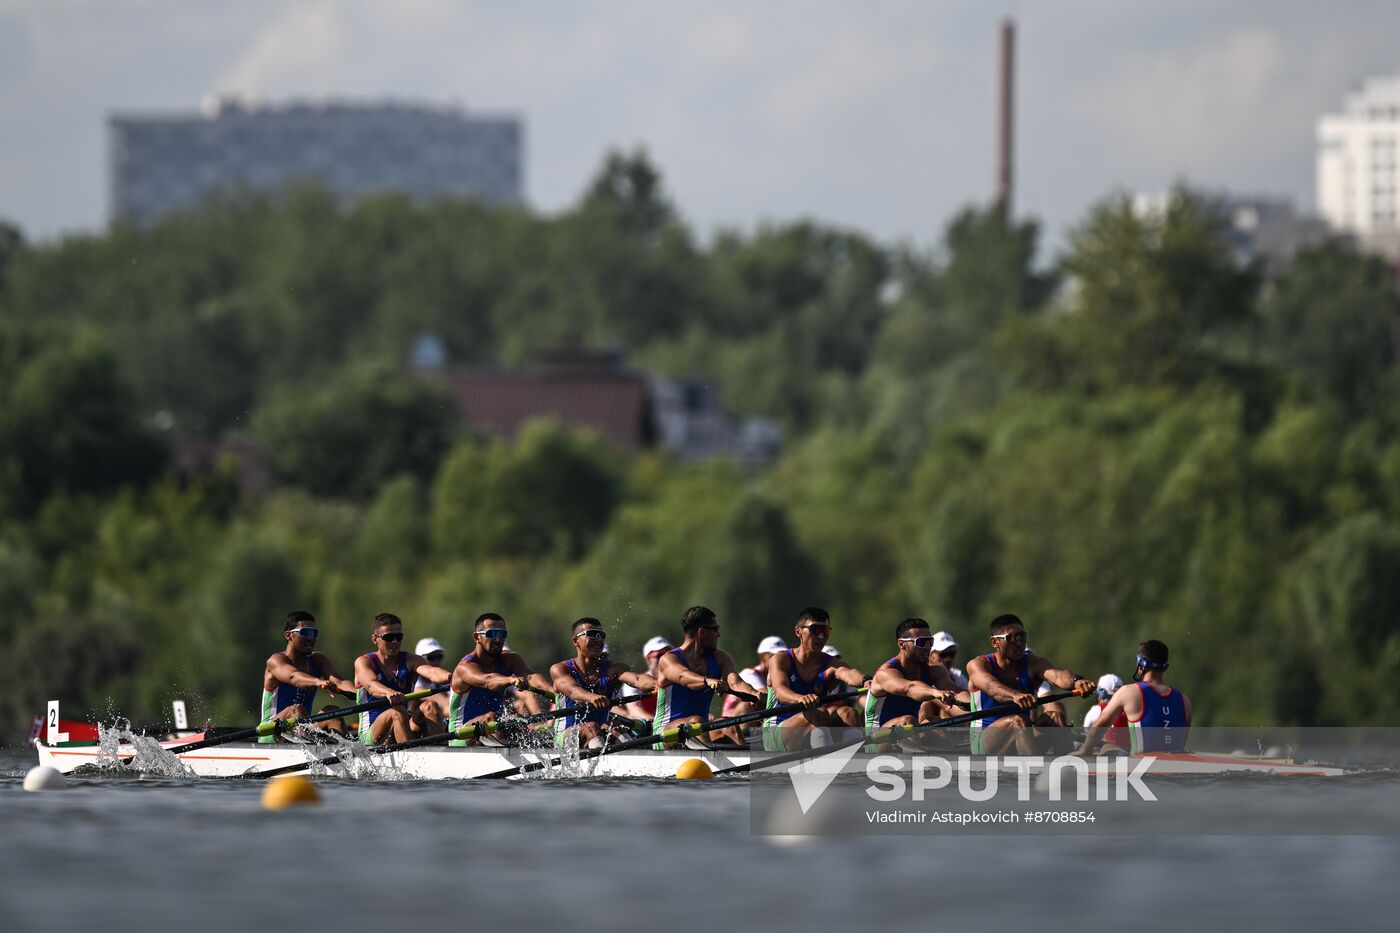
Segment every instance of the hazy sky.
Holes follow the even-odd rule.
[[[457,2],[430,0],[260,2],[256,0],[0,0],[0,212],[35,239],[102,227],[107,213],[105,117],[112,111],[192,111],[211,93],[255,94],[274,102],[303,97],[452,100],[472,109],[520,114],[526,122],[528,202],[548,212],[573,202],[609,146],[647,146],[682,212],[700,231],[808,216],[892,238],[930,244],[959,206],[990,199],[993,175],[996,23],[1006,14],[1018,21],[1017,211],[1040,217],[1053,232],[1079,220],[1092,202],[1114,189],[1162,190],[1178,179],[1241,192],[1280,194],[1312,208],[1314,121],[1369,75],[1400,71],[1400,2],[1235,2],[1110,0],[831,2],[786,0]]]

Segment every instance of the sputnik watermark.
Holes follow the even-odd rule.
[[[1078,756],[1063,756],[1047,759],[1042,756],[959,756],[953,759],[935,755],[894,756],[881,754],[866,761],[863,773],[869,784],[864,793],[877,802],[887,803],[907,799],[922,803],[926,793],[954,787],[964,800],[981,803],[996,798],[1003,776],[1015,775],[1017,801],[1029,801],[1034,788],[1056,803],[1065,798],[1067,782],[1076,801],[1129,801],[1134,793],[1138,799],[1151,802],[1158,799],[1143,780],[1157,758],[1151,756],[1135,758],[1099,756],[1092,761]],[[807,760],[787,770],[802,813],[808,813],[847,765],[858,749],[850,747]]]

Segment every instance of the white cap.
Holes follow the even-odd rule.
[[[757,650],[758,654],[781,652],[787,650],[788,646],[782,638],[770,635],[762,639],[758,645]]]
[[[822,648],[822,652],[827,655],[838,658],[841,657],[840,651],[831,645],[827,645]]]
[[[417,643],[413,653],[422,657],[434,652],[445,652],[443,646],[436,640],[430,637],[420,639]]]
[[[655,652],[668,650],[674,647],[668,640],[661,636],[653,636],[643,645],[643,653],[644,657],[648,657]]]
[[[944,631],[940,631],[933,634],[933,639],[932,650],[939,653],[951,647],[956,647],[956,642],[949,632]]]
[[[1106,673],[1099,678],[1097,686],[1099,691],[1105,692],[1110,696],[1124,685],[1121,677],[1114,673]]]

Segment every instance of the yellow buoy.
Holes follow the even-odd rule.
[[[701,759],[689,758],[679,764],[676,774],[676,778],[682,780],[711,780],[714,774],[708,763]]]
[[[280,809],[291,806],[306,805],[319,803],[320,796],[315,784],[303,776],[291,775],[275,778],[269,782],[262,795],[262,803],[265,809]]]

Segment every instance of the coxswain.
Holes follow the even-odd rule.
[[[402,699],[404,693],[411,692],[415,678],[421,676],[436,685],[449,684],[452,674],[444,668],[430,664],[418,655],[400,650],[404,635],[400,618],[389,612],[374,616],[371,641],[377,648],[355,659],[355,672],[358,704],[380,699],[389,700],[389,706],[360,712],[359,737],[365,745],[376,745],[389,734],[394,742],[406,742],[416,734],[428,734],[432,726],[420,712],[414,712],[405,706]]]
[[[449,700],[447,694],[439,693],[414,702],[413,710],[421,712],[422,717],[434,727],[431,731],[437,732],[447,722],[449,714]],[[445,649],[439,641],[431,637],[420,638],[412,652],[421,657],[430,665],[441,667],[445,654]],[[418,676],[413,687],[414,692],[430,689],[435,685],[425,677]]]
[[[990,624],[991,653],[971,659],[966,667],[972,711],[983,711],[999,705],[1014,704],[1021,708],[1016,712],[984,717],[973,721],[970,726],[973,754],[1004,754],[1037,755],[1050,749],[1060,754],[1069,751],[1072,743],[1067,730],[1055,727],[1063,724],[1047,714],[1037,712],[1037,688],[1044,682],[1082,696],[1093,693],[1096,684],[1082,676],[1057,667],[1046,656],[1029,654],[1026,648],[1027,630],[1016,615],[1006,614],[995,617]]]
[[[519,653],[505,650],[508,633],[506,622],[499,614],[487,612],[475,620],[473,635],[474,649],[457,663],[452,675],[449,705],[448,729],[455,731],[463,725],[491,722],[501,718],[506,707],[508,691],[526,692],[531,688],[553,693],[553,684],[546,676],[532,671]],[[481,736],[484,744],[499,744],[499,737]],[[462,745],[468,742],[454,739],[449,744]]]
[[[705,606],[692,606],[684,612],[681,620],[683,642],[662,655],[658,661],[656,714],[652,726],[654,734],[680,724],[708,722],[715,693],[733,691],[748,694],[747,687],[737,674],[733,658],[719,647],[720,624],[715,613]],[[704,739],[694,737],[687,744],[699,746],[714,745],[744,745],[743,738],[736,726],[706,733]]]
[[[576,655],[553,665],[550,670],[556,710],[579,708],[579,712],[555,719],[556,746],[565,747],[572,732],[577,732],[578,747],[601,747],[612,737],[618,737],[609,724],[609,708],[617,702],[616,694],[621,684],[628,684],[644,692],[655,690],[656,682],[649,674],[632,672],[625,663],[611,660],[603,654],[607,634],[598,619],[586,617],[573,622],[571,633]]]
[[[958,692],[946,668],[937,663],[930,663],[934,640],[926,620],[908,617],[896,625],[897,654],[880,665],[873,676],[864,704],[865,726],[868,733],[885,728],[931,722],[953,714]]]
[[[1089,729],[1077,754],[1089,754],[1094,752],[1109,728],[1108,723],[1116,722],[1120,712],[1126,717],[1130,753],[1184,752],[1192,716],[1192,704],[1184,692],[1166,683],[1163,676],[1168,667],[1169,650],[1163,642],[1153,639],[1139,643],[1133,686],[1117,690],[1104,706],[1097,723]]]
[[[624,705],[621,708],[624,715],[638,720],[653,721],[656,713],[656,693],[642,696],[641,692],[630,686],[624,686],[620,693]],[[658,667],[660,658],[675,647],[663,636],[652,636],[643,646],[642,651],[647,667],[647,672],[655,679],[658,675]]]
[[[794,628],[798,645],[770,656],[767,674],[768,693],[766,706],[801,704],[804,709],[774,716],[766,720],[763,730],[763,748],[773,751],[792,750],[809,744],[813,727],[843,727],[859,728],[863,725],[856,708],[842,704],[831,708],[822,706],[824,694],[831,693],[837,682],[856,689],[864,684],[864,676],[860,671],[823,651],[832,630],[829,613],[818,607],[807,607],[799,613]]]
[[[310,612],[299,610],[288,613],[284,623],[285,648],[266,660],[261,705],[261,721],[305,719],[315,707],[314,700],[318,689],[349,697],[354,695],[354,683],[339,676],[329,658],[324,654],[314,650],[319,633],[315,618]],[[266,744],[276,743],[277,735],[260,736],[258,742]]]

